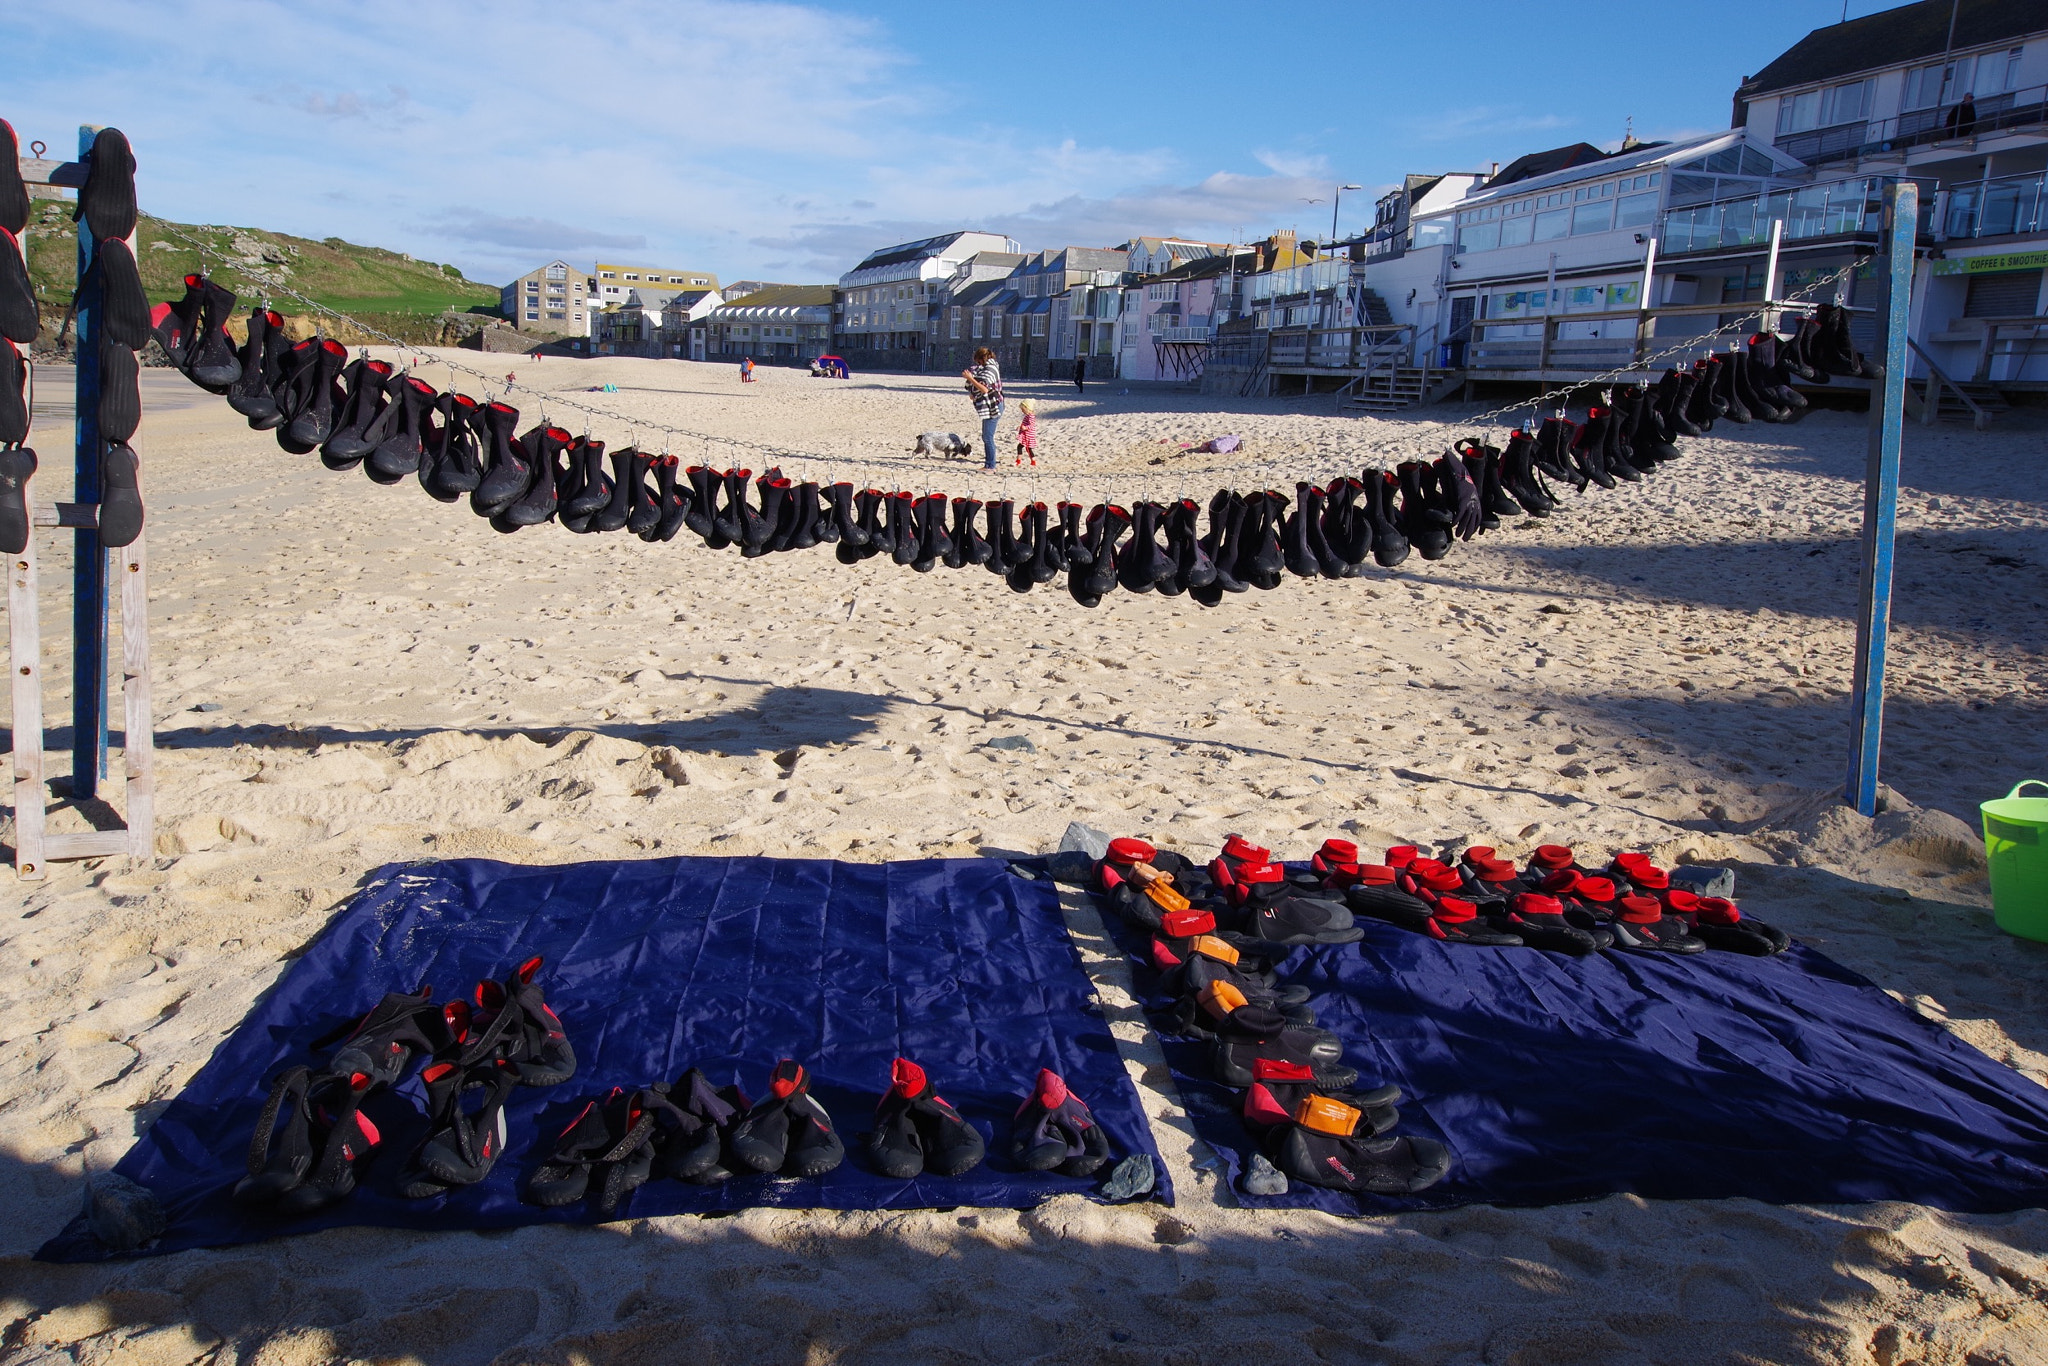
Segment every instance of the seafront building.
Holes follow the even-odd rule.
[[[545,337],[587,337],[592,333],[591,315],[596,311],[597,281],[594,276],[557,259],[524,274],[501,288],[500,307],[502,315],[519,331]]]
[[[872,253],[839,278],[835,338],[837,350],[856,368],[923,369],[934,297],[962,263],[981,252],[1021,253],[1021,244],[1004,235],[979,231],[958,231],[887,247]]]
[[[1673,348],[1677,361],[1740,343],[1743,317],[1765,298],[1837,301],[1851,309],[1851,334],[1874,346],[1868,296],[1886,187],[1910,179],[1920,188],[1920,257],[1910,340],[1916,405],[1986,423],[2018,392],[2048,389],[2048,11],[2035,0],[1925,0],[1816,30],[1736,85],[1729,128],[1666,142],[1568,143],[1491,165],[1413,173],[1377,201],[1372,228],[1340,243],[1307,244],[1284,232],[1245,245],[1138,235],[1111,249],[1071,246],[1030,253],[999,233],[960,230],[875,250],[832,286],[718,285],[714,275],[600,263],[588,274],[556,260],[505,287],[502,305],[517,327],[540,334],[597,336],[599,351],[648,346],[648,354],[791,361],[831,349],[860,369],[957,370],[985,344],[1015,379],[1066,378],[1083,358],[1094,378],[1189,383],[1217,393],[1265,394],[1341,389],[1367,408],[1400,408],[1493,381],[1552,383],[1590,377]],[[751,300],[756,289],[810,292]]]

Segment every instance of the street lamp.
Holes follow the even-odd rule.
[[[1341,193],[1348,190],[1361,190],[1363,186],[1356,184],[1343,184],[1336,187],[1333,203],[1332,226],[1330,237],[1331,242],[1334,246],[1338,236],[1338,210],[1341,203]]]

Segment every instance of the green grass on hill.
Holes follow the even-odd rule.
[[[403,254],[329,238],[318,241],[255,229],[177,224],[143,215],[139,225],[137,255],[144,287],[152,303],[181,298],[184,274],[203,272],[238,295],[244,309],[270,294],[257,274],[271,275],[327,307],[350,314],[431,316],[498,305],[499,289],[464,279],[457,267],[410,259]],[[77,245],[70,201],[36,201],[27,234],[31,278],[47,319],[61,317],[75,287]],[[284,313],[304,312],[303,304],[279,294],[274,303]],[[204,255],[187,238],[206,244]]]

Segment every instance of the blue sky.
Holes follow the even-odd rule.
[[[0,8],[0,50],[9,53],[0,116],[69,155],[81,121],[122,126],[136,146],[143,207],[170,218],[344,237],[457,264],[474,278],[498,282],[555,255],[713,269],[726,279],[830,280],[875,246],[960,226],[1007,231],[1029,247],[1114,244],[1139,233],[1233,239],[1287,226],[1325,237],[1334,183],[1358,183],[1342,204],[1344,231],[1369,221],[1373,196],[1410,171],[1480,170],[1532,150],[1579,140],[1613,146],[1628,125],[1652,140],[1726,126],[1734,85],[1813,28],[1839,21],[1842,0],[1720,0],[1716,3],[1383,3],[1259,7],[1194,0],[1113,7],[1063,0],[1009,6],[912,0],[855,6],[635,0],[287,4],[248,0],[10,0]],[[1889,6],[1851,0],[1852,17]]]

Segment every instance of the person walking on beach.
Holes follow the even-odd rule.
[[[743,358],[740,366],[741,382],[746,383],[754,382],[754,363],[750,356]]]
[[[1087,364],[1085,357],[1077,357],[1074,363],[1073,372],[1073,381],[1078,392],[1085,392],[1085,383]]]
[[[1018,440],[1016,462],[1020,466],[1025,465],[1027,456],[1031,467],[1037,465],[1035,450],[1035,407],[1032,399],[1020,399],[1019,408],[1021,416],[1017,436]]]
[[[972,365],[961,373],[981,424],[986,469],[997,469],[996,446],[996,431],[1004,410],[1004,400],[1000,370],[995,354],[990,348],[982,347],[973,352]]]

